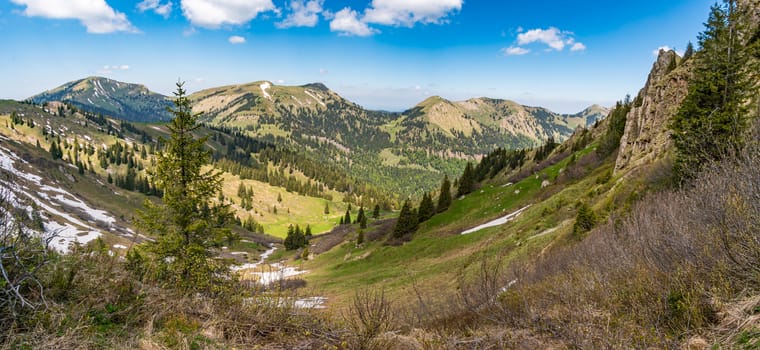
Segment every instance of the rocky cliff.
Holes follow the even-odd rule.
[[[633,107],[627,116],[625,130],[620,143],[620,149],[616,161],[615,172],[627,171],[641,165],[646,164],[663,157],[670,148],[671,142],[668,124],[677,111],[688,91],[688,79],[691,71],[690,66],[691,60],[682,63],[680,57],[673,51],[667,51],[661,50],[644,86],[634,100]]]

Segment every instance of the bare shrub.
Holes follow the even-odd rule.
[[[736,160],[713,165],[696,179],[692,187],[678,191],[651,193],[633,206],[626,217],[611,216],[579,243],[554,249],[542,258],[513,263],[505,270],[484,262],[479,276],[462,284],[464,302],[479,319],[508,328],[525,329],[557,339],[574,348],[676,348],[682,338],[717,323],[718,300],[731,300],[750,290],[760,290],[760,163],[760,152],[755,148],[746,151]],[[504,288],[511,280],[516,282]]]
[[[43,285],[39,278],[39,270],[50,260],[47,248],[50,239],[45,239],[43,234],[32,230],[26,225],[31,219],[25,210],[15,208],[10,193],[3,189],[0,193],[0,329],[2,334],[8,334],[7,330],[16,324],[17,319],[47,305]]]
[[[375,347],[374,340],[380,334],[391,330],[395,323],[394,311],[391,302],[386,296],[384,290],[378,291],[367,289],[358,291],[353,298],[349,314],[344,316],[346,320],[354,339],[354,347],[358,349],[371,349]]]

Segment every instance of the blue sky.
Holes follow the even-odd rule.
[[[658,48],[665,46],[682,50],[701,30],[712,0],[566,1],[404,0],[132,0],[0,0],[0,98],[22,99],[69,81],[93,75],[142,84],[159,93],[170,94],[177,79],[185,80],[190,92],[210,87],[264,80],[289,86],[321,81],[348,99],[372,109],[404,110],[434,94],[455,100],[481,96],[510,99],[525,104],[543,106],[562,113],[576,112],[593,103],[610,105],[628,93],[635,95],[644,83]]]

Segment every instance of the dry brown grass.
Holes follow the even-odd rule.
[[[755,148],[746,152],[735,161],[714,165],[694,182],[692,187],[681,190],[652,193],[631,208],[625,217],[614,215],[580,243],[553,249],[540,257],[505,267],[503,258],[497,257],[484,261],[476,278],[461,281],[458,301],[448,303],[444,312],[430,313],[431,305],[420,307],[417,313],[428,314],[415,324],[435,333],[448,348],[486,347],[532,348],[544,346],[578,348],[676,348],[689,339],[702,341],[698,335],[705,335],[712,342],[732,347],[752,336],[759,337],[756,296],[760,290],[760,201],[760,152]],[[485,329],[508,329],[511,335],[522,334],[522,340],[509,343],[498,337],[485,337],[479,332]]]

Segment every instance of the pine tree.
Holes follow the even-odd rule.
[[[304,235],[308,241],[313,235],[312,236],[312,231],[310,226],[308,223],[307,225],[304,232]]]
[[[330,202],[326,202],[325,204],[324,213],[326,215],[330,214],[329,203]]]
[[[366,219],[363,207],[364,206],[360,207],[359,211],[357,215],[355,223],[359,223],[364,219],[366,222]]]
[[[53,159],[61,159],[63,155],[63,153],[60,147],[60,146],[56,140],[52,140],[50,148],[49,151]]]
[[[475,179],[474,170],[471,162],[468,162],[460,178],[459,183],[457,194],[457,197],[460,197],[470,193],[474,190],[475,183]]]
[[[451,184],[447,176],[445,176],[442,182],[438,200],[437,211],[440,213],[446,211],[451,204],[452,200],[451,193]]]
[[[694,47],[691,41],[689,41],[684,52],[682,62],[685,62],[691,58],[694,54]]]
[[[163,193],[162,204],[155,204],[146,200],[145,209],[138,212],[138,227],[156,240],[144,243],[147,254],[146,266],[139,268],[148,272],[148,276],[167,287],[175,288],[187,292],[217,292],[230,281],[228,263],[215,257],[212,248],[222,246],[232,235],[226,224],[233,218],[226,205],[215,205],[210,202],[221,189],[220,173],[209,170],[204,172],[202,168],[210,158],[210,152],[204,148],[205,138],[196,139],[191,133],[198,128],[197,120],[200,114],[193,114],[182,83],[178,83],[173,107],[168,110],[175,116],[168,125],[171,135],[162,153],[158,154],[153,179]]]
[[[292,224],[290,225],[289,225],[287,230],[286,237],[283,242],[284,247],[285,246],[286,250],[293,250],[298,249],[298,245],[296,241],[297,240],[296,235],[295,228]]]
[[[374,219],[378,219],[380,216],[380,208],[379,204],[376,204],[373,211],[373,217]]]
[[[595,226],[597,218],[593,210],[589,207],[587,203],[582,203],[579,208],[576,217],[572,233],[574,237],[579,238],[582,234],[591,230]]]
[[[418,216],[418,221],[421,222],[427,221],[429,219],[435,214],[435,208],[432,199],[428,192],[424,193],[421,201],[419,205]]]
[[[407,199],[404,203],[401,210],[398,220],[394,228],[393,235],[396,238],[400,238],[412,233],[416,231],[418,223],[417,216],[415,212],[411,207],[411,202]]]
[[[351,224],[352,222],[351,216],[350,213],[350,209],[347,209],[347,210],[344,216],[344,224]]]
[[[713,5],[705,29],[698,37],[700,48],[687,95],[670,125],[676,151],[676,158],[674,168],[678,180],[682,183],[690,179],[700,171],[705,163],[720,159],[739,150],[743,145],[748,123],[749,115],[746,102],[754,84],[753,74],[757,71],[756,67],[750,67],[751,49],[742,43],[742,38],[749,36],[742,17],[735,0],[724,0],[722,4]]]
[[[360,229],[358,232],[357,239],[357,243],[355,244],[359,245],[363,244],[365,239],[365,234],[363,229]]]

